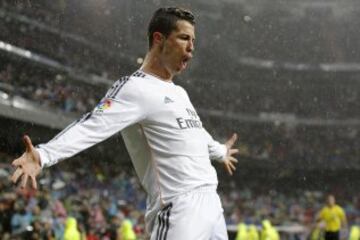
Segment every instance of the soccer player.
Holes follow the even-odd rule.
[[[342,227],[346,227],[347,225],[346,215],[345,215],[344,211],[340,206],[336,204],[336,201],[334,195],[328,195],[327,198],[327,202],[326,206],[323,207],[319,214],[317,218],[318,221],[321,221],[325,223],[325,240],[339,240],[340,238],[340,231]]]
[[[218,182],[216,172],[210,161],[215,160],[222,162],[230,175],[234,172],[237,160],[232,156],[239,151],[232,148],[238,136],[234,134],[224,145],[215,141],[205,129],[185,90],[173,83],[173,77],[184,70],[193,56],[195,36],[195,23],[194,16],[190,11],[180,8],[171,7],[157,9],[148,26],[149,49],[140,69],[129,76],[123,77],[112,86],[94,110],[66,128],[46,144],[41,144],[35,148],[28,136],[24,137],[26,152],[12,163],[16,168],[12,178],[13,183],[19,181],[22,187],[26,187],[28,181],[32,181],[32,187],[37,188],[36,177],[44,167],[48,167],[85,149],[121,131],[136,172],[148,196],[145,219],[147,231],[151,240],[223,240],[228,239],[221,203],[216,190]]]

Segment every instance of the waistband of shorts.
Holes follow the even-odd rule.
[[[180,196],[186,196],[190,194],[199,193],[216,193],[217,191],[217,185],[202,185],[204,186],[199,186],[189,190],[182,192],[179,193],[175,195],[166,197],[163,197],[163,201],[167,202],[171,202],[174,199]]]
[[[196,193],[207,193],[216,192],[217,190],[217,185],[206,185],[204,186],[200,186],[193,189],[182,194],[180,195],[186,195]]]

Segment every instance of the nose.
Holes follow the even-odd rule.
[[[194,42],[191,40],[189,40],[187,46],[187,50],[186,48],[187,52],[191,52],[190,53],[194,51]]]

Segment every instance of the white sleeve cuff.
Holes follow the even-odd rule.
[[[46,151],[38,147],[36,147],[37,152],[39,153],[40,159],[40,164],[42,169],[46,167],[48,167],[52,165],[53,164],[49,164],[48,153],[47,155]]]
[[[223,162],[225,160],[227,153],[227,148],[225,144],[219,144],[217,151],[217,153],[214,157],[213,155],[213,160],[215,160],[219,162]]]

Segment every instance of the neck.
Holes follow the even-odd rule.
[[[141,70],[146,73],[153,75],[157,77],[161,80],[168,82],[172,82],[172,80],[174,76],[164,65],[159,57],[159,54],[154,53],[155,50],[150,50],[146,55],[144,61],[144,62],[141,67]]]

